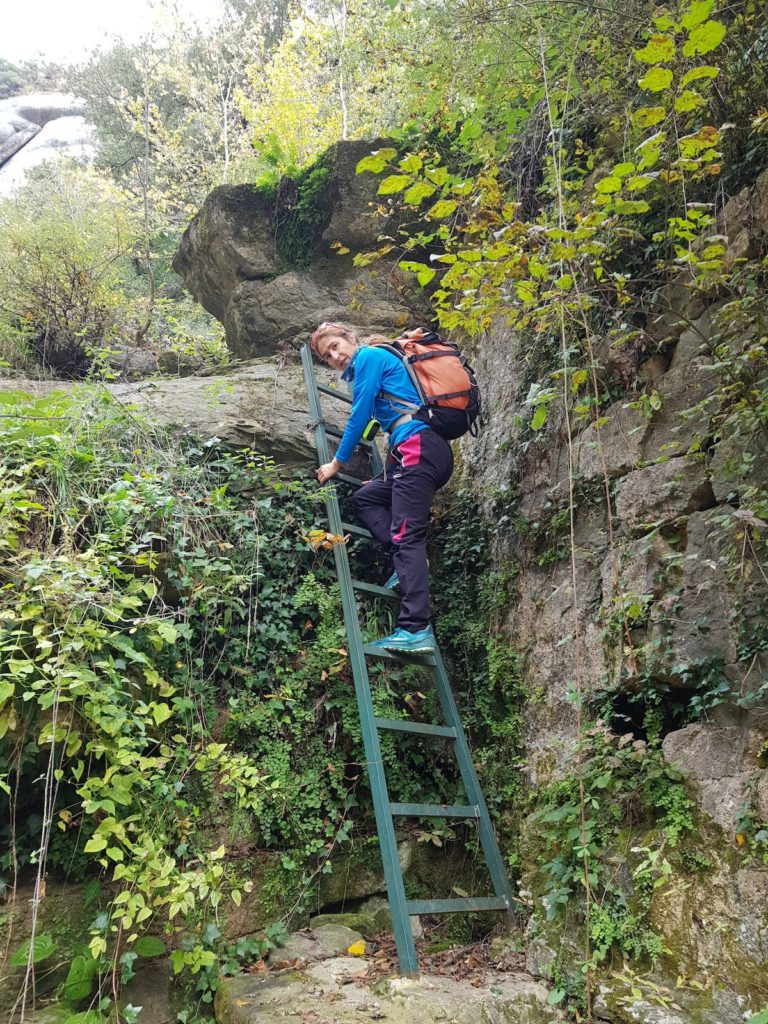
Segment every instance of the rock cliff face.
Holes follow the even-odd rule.
[[[707,693],[713,706],[700,722],[676,729],[674,718],[666,721],[662,750],[668,763],[680,766],[696,798],[712,861],[709,871],[676,884],[679,888],[653,899],[653,920],[681,975],[713,978],[710,1002],[674,995],[687,1009],[648,1019],[684,1024],[738,1024],[747,994],[768,1003],[768,868],[735,855],[746,820],[768,822],[768,705],[763,688],[768,678],[768,659],[760,643],[748,643],[764,629],[768,583],[750,537],[762,536],[767,525],[739,506],[745,488],[766,488],[766,438],[723,434],[712,424],[723,410],[723,372],[718,345],[740,353],[753,341],[730,331],[719,314],[725,299],[715,291],[706,299],[680,282],[657,295],[648,325],[661,349],[639,369],[659,398],[658,410],[644,410],[627,396],[605,411],[601,426],[573,424],[572,462],[575,509],[573,566],[567,536],[569,457],[565,422],[555,417],[538,436],[519,424],[531,420],[525,401],[530,382],[513,334],[499,327],[478,342],[475,364],[484,386],[485,433],[461,442],[464,484],[472,488],[490,516],[519,522],[518,535],[497,542],[496,563],[519,567],[515,598],[508,612],[505,635],[524,662],[531,699],[525,711],[528,782],[534,789],[558,776],[569,761],[576,736],[576,718],[566,685],[577,680],[586,699],[602,691],[629,710],[627,699],[650,687],[664,692],[666,707],[682,712]],[[768,253],[768,171],[728,204],[720,214],[718,229],[729,238],[727,261]],[[607,989],[602,1007],[608,1020],[631,1021],[639,1018]],[[528,969],[546,974],[538,938]],[[636,602],[628,628],[618,622],[629,595]],[[738,707],[735,699],[751,695],[758,695],[752,706]],[[718,694],[726,690],[732,695],[718,705]]]

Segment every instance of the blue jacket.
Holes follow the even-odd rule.
[[[335,457],[342,463],[349,461],[369,421],[374,417],[390,435],[390,445],[397,445],[421,430],[429,429],[427,424],[417,420],[407,421],[391,429],[397,419],[410,410],[381,395],[382,391],[395,395],[411,405],[420,405],[421,401],[405,367],[398,356],[380,347],[360,346],[342,375],[342,379],[350,383],[352,388],[352,403],[351,412]]]

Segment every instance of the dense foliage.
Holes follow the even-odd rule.
[[[700,432],[696,406],[686,410],[692,460],[727,438],[740,523],[717,523],[738,603],[738,687],[715,656],[671,665],[668,638],[643,642],[655,595],[620,586],[598,624],[615,671],[595,699],[566,679],[578,734],[569,769],[532,792],[524,784],[526,715],[543,700],[526,653],[510,647],[508,618],[525,557],[543,568],[576,563],[574,504],[605,501],[610,532],[611,480],[583,495],[572,471],[560,501],[532,523],[516,510],[513,492],[484,497],[492,522],[469,493],[453,493],[442,510],[432,566],[439,637],[448,656],[481,778],[513,874],[544,898],[543,916],[559,935],[551,1000],[589,1017],[594,976],[618,959],[653,966],[665,952],[650,917],[651,900],[676,872],[702,873],[710,867],[691,797],[659,748],[665,726],[695,722],[727,702],[746,710],[765,698],[765,684],[748,674],[768,648],[764,601],[752,582],[766,576],[768,500],[755,475],[768,438],[765,259],[730,255],[716,211],[768,164],[768,20],[757,0],[559,4],[463,0],[450,6],[431,0],[284,4],[231,4],[216,29],[97,52],[72,78],[100,135],[99,169],[60,167],[31,181],[15,203],[0,205],[0,357],[71,369],[117,339],[193,344],[203,327],[170,298],[168,260],[182,226],[212,186],[247,179],[277,198],[278,248],[297,267],[311,259],[329,211],[323,148],[340,138],[387,134],[396,143],[361,160],[359,174],[378,175],[382,211],[398,208],[402,232],[355,258],[359,266],[394,256],[425,290],[442,328],[463,333],[470,347],[500,320],[512,326],[529,415],[519,426],[524,447],[558,441],[570,450],[576,429],[600,430],[618,400],[649,421],[663,412],[661,396],[638,367],[667,349],[664,335],[648,331],[649,314],[672,314],[675,284],[717,303],[710,346],[719,402]],[[373,828],[336,593],[325,554],[311,549],[319,495],[302,481],[286,482],[259,456],[179,443],[89,388],[74,401],[2,396],[0,424],[0,769],[10,825],[2,869],[7,883],[54,873],[110,883],[93,922],[83,995],[107,1012],[111,979],[127,978],[146,929],[162,930],[175,943],[174,968],[190,968],[208,1002],[218,975],[263,947],[224,951],[212,915],[249,883],[236,851],[273,850],[291,905],[307,896],[338,845]],[[459,800],[456,777],[437,762],[433,749],[388,737],[382,746],[391,788],[400,800]],[[435,714],[434,697],[416,670],[395,670],[374,689],[376,710],[388,718]],[[741,809],[737,853],[744,863],[766,863],[768,831],[749,802]],[[472,844],[472,835],[434,819],[416,833],[422,842]],[[388,613],[374,602],[365,613],[369,634],[389,629]],[[616,882],[615,849],[624,849],[633,891]],[[41,936],[18,955],[31,963],[52,953]],[[297,200],[281,208],[278,179],[290,173]],[[361,572],[387,571],[360,551]],[[669,576],[681,559],[670,534]],[[671,697],[670,675],[688,697]]]

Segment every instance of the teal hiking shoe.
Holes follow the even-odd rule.
[[[400,583],[398,575],[396,570],[383,585],[384,589],[390,590],[394,590],[399,588]]]
[[[433,653],[435,649],[435,640],[431,625],[422,630],[411,632],[398,627],[391,635],[373,642],[370,646],[383,649],[388,651],[418,654],[424,654]]]

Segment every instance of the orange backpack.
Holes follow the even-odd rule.
[[[377,345],[392,352],[401,359],[423,403],[418,407],[392,394],[381,392],[382,396],[396,401],[408,410],[409,415],[426,423],[447,440],[453,440],[468,432],[476,436],[479,431],[476,422],[482,427],[482,420],[479,387],[472,369],[456,345],[443,339],[434,332],[417,328],[405,333],[395,340]]]

